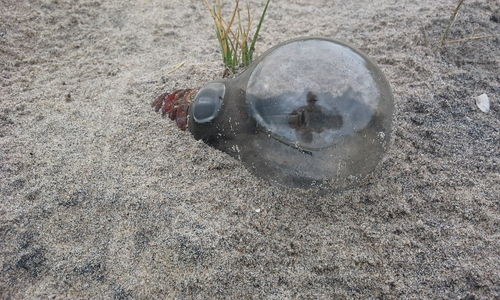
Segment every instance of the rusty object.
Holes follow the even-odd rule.
[[[197,89],[179,89],[169,93],[163,93],[153,101],[151,105],[157,113],[161,111],[162,116],[167,116],[172,120],[174,120],[179,128],[184,131],[187,129],[187,118],[189,111],[189,107],[197,92]]]

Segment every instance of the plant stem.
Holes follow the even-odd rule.
[[[477,36],[473,36],[465,38],[453,40],[449,40],[445,41],[446,44],[459,43],[468,41],[473,40],[481,39],[485,38],[496,37],[496,35],[481,35]]]
[[[262,24],[270,2],[270,0],[267,1],[262,14],[260,18],[259,23],[257,27],[256,31],[252,40],[252,42],[249,51],[249,56],[250,62],[253,58],[253,54],[255,49],[255,44],[259,34],[260,30]]]
[[[459,0],[459,2],[457,6],[450,17],[449,22],[446,29],[445,30],[442,34],[440,38],[440,47],[443,47],[445,43],[446,38],[454,22],[459,11],[461,6],[465,0]]]

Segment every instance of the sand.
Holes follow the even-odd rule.
[[[392,145],[377,173],[365,184],[342,192],[286,189],[253,177],[238,161],[199,142],[151,110],[149,103],[160,93],[177,88],[198,87],[221,76],[223,70],[211,21],[201,1],[0,0],[0,299],[88,298],[145,299],[158,298],[201,299],[214,298],[323,299],[370,298],[393,299],[492,299],[500,297],[500,269],[499,208],[500,189],[499,154],[500,45],[498,36],[451,44],[440,50],[433,49],[457,1],[381,1],[273,0],[257,48],[258,54],[286,39],[310,35],[339,39],[358,47],[377,62],[392,85],[396,102]],[[448,39],[499,33],[499,1],[465,1]],[[491,111],[485,114],[475,105],[475,97],[485,93],[491,99]],[[263,1],[251,1],[253,7],[261,7]]]

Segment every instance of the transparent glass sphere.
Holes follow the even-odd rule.
[[[195,137],[201,139],[241,160],[253,173],[261,177],[287,185],[303,187],[322,184],[328,184],[335,188],[342,188],[358,181],[374,170],[387,149],[390,137],[393,108],[393,99],[389,85],[379,68],[363,54],[348,45],[332,40],[316,38],[304,38],[283,43],[269,50],[238,76],[229,80],[213,82],[200,90],[192,105],[189,128]],[[196,115],[211,117],[202,119]]]

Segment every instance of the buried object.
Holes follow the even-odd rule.
[[[175,120],[181,129],[188,129],[194,136],[242,161],[255,175],[290,186],[306,187],[325,183],[334,188],[343,188],[361,180],[375,168],[388,148],[392,123],[393,99],[390,87],[380,69],[363,54],[344,43],[322,38],[304,38],[285,42],[270,49],[255,61],[244,71],[235,77],[208,83],[198,91],[189,89],[163,94],[152,103],[155,109]]]

